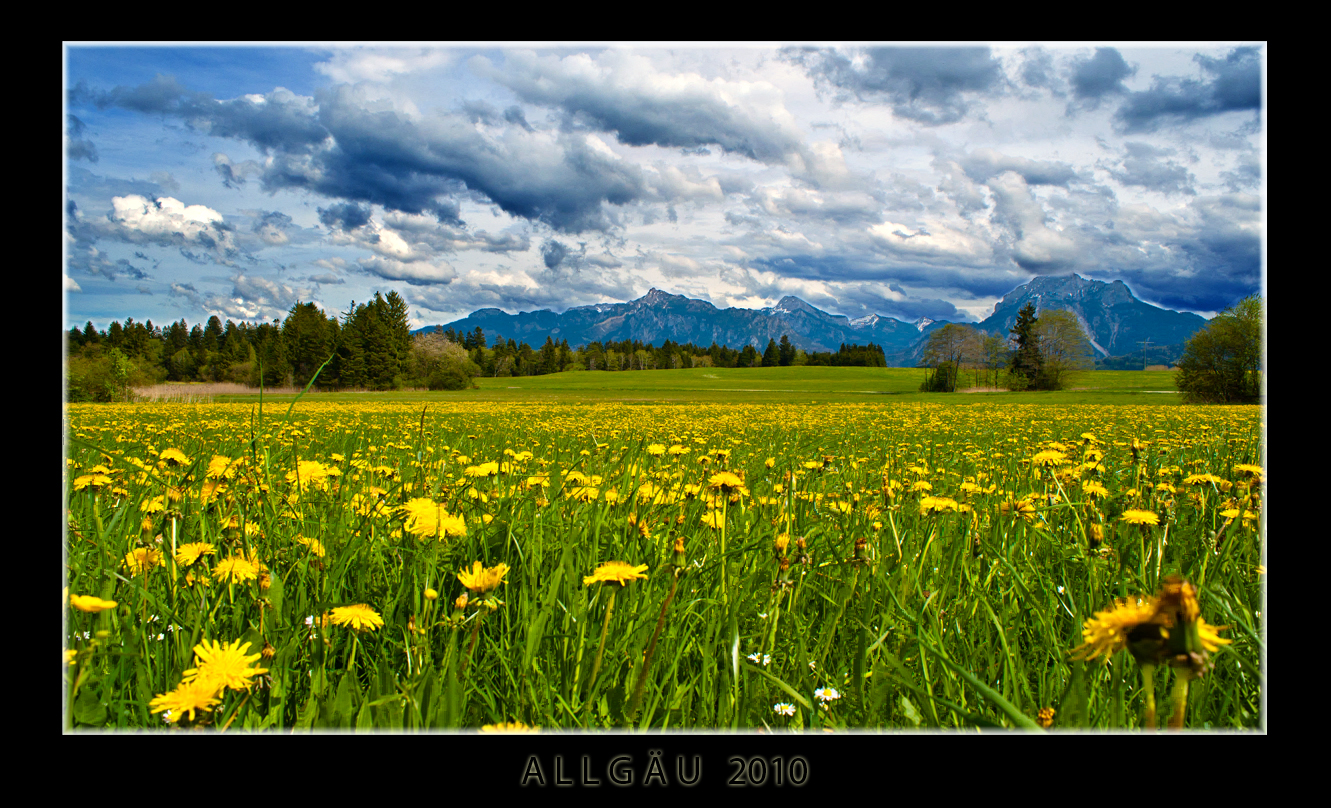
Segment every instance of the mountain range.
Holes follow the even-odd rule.
[[[884,350],[889,366],[912,366],[918,363],[929,334],[949,322],[922,318],[911,323],[876,314],[854,319],[827,313],[794,296],[783,297],[775,306],[760,309],[718,308],[705,301],[667,293],[653,288],[645,296],[628,302],[574,307],[562,313],[544,310],[511,314],[495,308],[482,309],[442,327],[466,334],[480,327],[490,343],[500,336],[539,347],[548,337],[575,347],[592,342],[634,340],[657,345],[666,340],[703,346],[715,343],[737,349],[748,343],[761,352],[770,340],[788,336],[792,344],[807,351],[836,351],[841,344],[879,344]],[[1038,311],[1061,308],[1075,314],[1099,359],[1139,351],[1144,340],[1160,346],[1181,344],[1208,322],[1196,314],[1166,310],[1138,300],[1122,281],[1106,282],[1071,276],[1039,276],[1011,291],[996,304],[993,314],[980,322],[964,324],[1006,338],[1022,307],[1032,302]],[[435,329],[430,325],[413,333]]]

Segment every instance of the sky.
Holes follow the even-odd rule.
[[[516,312],[630,301],[655,288],[728,307],[763,308],[790,294],[833,314],[974,322],[987,317],[1003,294],[1041,274],[1123,281],[1149,304],[1209,316],[1265,288],[1265,42],[1229,43],[1024,43],[460,44],[128,45],[65,43],[63,273],[65,328],[123,320],[272,322],[307,301],[334,315],[394,289],[409,303],[412,327],[449,323],[483,307]]]

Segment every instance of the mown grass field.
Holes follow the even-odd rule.
[[[1152,692],[1160,694],[1162,727],[1175,682],[1191,679],[1181,724],[1198,730],[1263,727],[1262,410],[1178,405],[1165,373],[1095,372],[1099,389],[1057,394],[917,394],[905,371],[802,368],[584,374],[483,382],[482,390],[448,394],[333,394],[205,404],[67,405],[66,712],[70,728],[458,730],[879,729],[1143,729]],[[1123,644],[1083,630],[1116,602],[1168,590],[1171,573],[1193,583],[1203,646],[1192,636],[1200,677],[1163,663],[1146,675]]]

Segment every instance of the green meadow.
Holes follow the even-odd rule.
[[[802,368],[591,373],[479,380],[480,389],[453,393],[245,395],[203,403],[66,405],[64,711],[67,729],[239,732],[328,730],[488,732],[507,731],[1075,731],[1259,730],[1264,728],[1264,414],[1260,408],[1181,406],[1168,372],[1086,372],[1065,392],[920,394],[918,369]]]
[[[963,377],[959,384],[978,391],[943,394],[918,392],[926,372],[917,368],[788,367],[784,368],[702,368],[671,370],[608,372],[571,372],[529,377],[477,378],[478,389],[456,392],[335,393],[318,395],[334,399],[366,399],[388,401],[522,401],[577,402],[647,401],[662,403],[831,403],[879,403],[928,402],[966,404],[978,403],[1113,404],[1178,404],[1179,398],[1172,371],[1089,371],[1072,373],[1067,390],[1055,392],[1015,392],[995,390],[980,379]],[[258,392],[251,394],[218,396],[217,401],[258,401]],[[289,392],[275,399],[290,398]]]

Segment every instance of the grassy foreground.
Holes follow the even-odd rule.
[[[687,404],[372,401],[350,394],[248,404],[68,405],[65,705],[70,728],[260,729],[686,729],[1143,728],[1159,692],[1163,727],[1171,687],[1191,678],[1180,723],[1189,728],[1260,728],[1263,681],[1261,410],[1158,405],[1154,406],[1034,405],[958,393],[935,403],[835,403],[814,393],[816,369],[801,369],[792,383],[820,405],[691,402]],[[1197,586],[1202,676],[1164,665],[1146,672],[1114,638],[1083,630],[1124,618],[1114,602],[1164,591],[1173,572]]]

